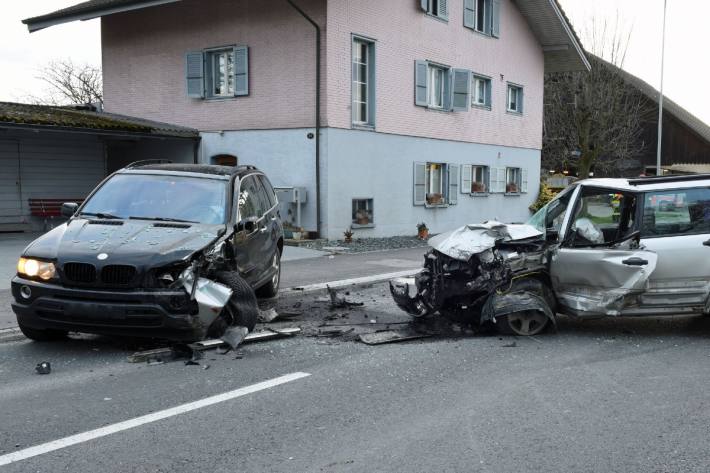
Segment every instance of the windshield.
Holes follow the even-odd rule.
[[[228,181],[190,177],[166,175],[131,174],[119,174],[114,176],[99,189],[87,202],[80,213],[86,216],[97,216],[102,218],[147,219],[190,222],[208,224],[224,224],[226,220],[226,193]]]
[[[528,220],[527,224],[533,226],[540,231],[546,234],[548,229],[553,229],[559,232],[561,228],[566,211],[575,187],[571,186],[564,190],[546,205],[537,212]]]

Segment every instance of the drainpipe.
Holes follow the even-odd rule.
[[[321,213],[320,190],[320,113],[321,83],[320,79],[321,73],[321,31],[319,25],[298,6],[291,0],[286,0],[288,4],[292,7],[316,29],[316,86],[315,109],[315,118],[316,122],[315,127],[315,161],[316,193],[316,209],[317,231],[317,237],[321,238]]]

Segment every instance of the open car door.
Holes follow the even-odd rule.
[[[551,259],[550,271],[552,283],[561,312],[579,316],[619,316],[624,308],[638,305],[640,296],[646,290],[649,277],[655,269],[657,261],[656,253],[638,247],[639,234],[636,228],[637,213],[636,194],[619,191],[583,187],[570,211],[565,237]]]

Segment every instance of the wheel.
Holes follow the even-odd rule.
[[[280,283],[280,274],[281,268],[280,264],[281,252],[277,249],[274,254],[271,265],[276,271],[274,276],[263,286],[256,290],[256,295],[260,298],[268,298],[277,297]]]
[[[67,337],[68,333],[67,331],[47,329],[37,329],[25,326],[18,322],[18,325],[22,333],[28,338],[34,341],[41,342],[47,342],[63,340]]]
[[[228,271],[223,271],[216,274],[215,280],[231,288],[233,293],[222,313],[215,323],[222,321],[222,324],[245,326],[251,333],[256,325],[259,310],[255,293],[245,280],[236,272]]]
[[[525,336],[531,336],[539,334],[546,328],[549,321],[546,315],[538,311],[524,311],[513,313],[503,316],[496,317],[496,326],[499,332],[505,334]]]

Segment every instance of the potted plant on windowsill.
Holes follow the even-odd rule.
[[[517,184],[513,183],[508,183],[506,186],[506,193],[518,193],[518,188]]]
[[[486,191],[486,185],[480,182],[474,182],[472,185],[472,192],[477,193],[485,193]]]
[[[358,210],[356,214],[356,223],[359,225],[368,225],[370,222],[369,216],[367,211],[363,210]]]
[[[425,223],[421,222],[421,223],[417,224],[418,238],[422,240],[426,240],[427,239],[429,234],[429,230]]]
[[[438,205],[443,204],[443,194],[439,193],[429,193],[431,194],[427,194],[427,204],[432,205]]]

